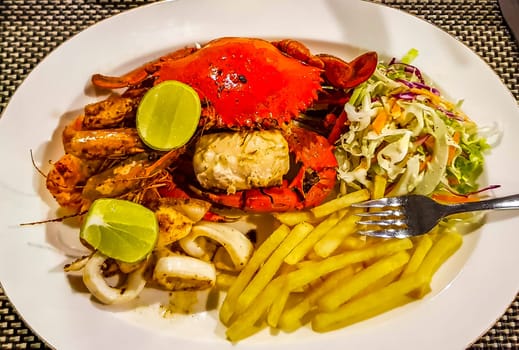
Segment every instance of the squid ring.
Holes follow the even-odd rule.
[[[169,290],[202,290],[210,288],[214,286],[216,281],[216,271],[214,265],[208,262],[188,256],[182,255],[171,255],[159,259],[155,266],[153,274],[154,279],[160,284]]]
[[[253,246],[249,239],[241,232],[233,227],[211,222],[199,222],[193,226],[190,234],[178,241],[182,248],[189,254],[196,257],[200,257],[204,255],[203,247],[196,241],[198,237],[206,237],[215,241],[221,245],[227,252],[234,266],[235,270],[241,270],[245,265],[249,259],[253,251]]]
[[[124,285],[120,287],[113,287],[108,284],[101,270],[103,264],[108,257],[98,251],[93,254],[84,267],[83,274],[83,279],[84,283],[90,292],[101,302],[105,304],[120,304],[128,302],[136,298],[141,293],[145,286],[146,282],[143,276],[147,263],[145,263],[136,270],[128,274]]]

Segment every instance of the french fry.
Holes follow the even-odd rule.
[[[364,248],[367,244],[366,236],[356,235],[350,235],[352,236],[348,236],[343,240],[338,248],[338,250],[344,251],[345,250],[352,250]]]
[[[279,328],[286,332],[291,332],[296,330],[304,325],[305,321],[303,320],[306,315],[312,310],[313,306],[312,302],[306,298],[305,298],[294,307],[288,310],[285,310],[280,316],[279,323]]]
[[[349,265],[365,261],[376,257],[380,257],[393,254],[405,250],[412,248],[412,242],[408,239],[400,239],[398,240],[388,240],[364,249],[355,251],[347,252],[329,257],[323,260],[305,264],[304,267],[292,272],[287,275],[290,290],[294,290],[303,286],[329,273],[345,267]]]
[[[435,243],[426,256],[423,261],[418,272],[427,274],[429,281],[432,277],[432,276],[437,270],[454,252],[458,250],[462,243],[462,237],[459,233],[448,230],[446,232],[442,233],[442,237]]]
[[[430,286],[430,282],[433,276],[438,269],[452,254],[458,250],[462,243],[463,238],[459,233],[447,230],[443,232],[438,240],[433,244],[416,273],[421,278],[426,280],[427,284],[416,290],[410,295],[416,298],[421,298],[431,290]]]
[[[378,280],[373,283],[368,287],[358,294],[358,296],[361,296],[366,295],[375,291],[381,289],[400,278],[401,275],[404,267],[401,267],[397,269],[384,276]],[[407,263],[406,265],[403,266],[407,266]]]
[[[237,298],[235,310],[239,313],[246,309],[254,300],[256,297],[270,281],[277,272],[282,264],[284,259],[292,249],[303,240],[306,235],[310,233],[314,227],[310,223],[303,222],[303,223],[296,225],[291,231],[286,238],[271,255],[248,284],[238,298]]]
[[[280,278],[282,279],[281,285],[278,296],[274,299],[270,308],[267,315],[267,324],[275,329],[278,325],[278,323],[291,291],[290,290],[287,281],[286,275],[282,275]]]
[[[327,311],[332,311],[358,294],[380,279],[401,267],[408,262],[410,255],[406,252],[402,251],[388,257],[383,258],[377,262],[361,271],[353,276],[347,281],[320,298],[318,305],[320,310]]]
[[[228,290],[230,287],[235,281],[237,277],[238,276],[227,273],[223,272],[219,272],[216,276],[216,285],[217,289],[222,290]]]
[[[314,216],[312,212],[308,210],[302,211],[296,211],[277,213],[272,214],[277,220],[286,225],[291,227],[303,222],[316,223],[318,219]]]
[[[277,275],[284,275],[294,271],[297,270],[297,266],[295,265],[282,264],[278,270]]]
[[[320,261],[324,259],[323,258],[318,256],[313,249],[307,254],[306,258],[307,260],[312,262],[316,261]]]
[[[350,213],[341,219],[336,225],[326,232],[326,233],[314,246],[314,250],[318,256],[323,257],[327,257],[331,255],[341,244],[345,238],[355,232],[357,222],[360,218],[354,214],[359,212],[355,210]]]
[[[295,264],[302,260],[312,249],[316,243],[346,215],[347,211],[348,210],[344,209],[333,213],[320,223],[307,235],[303,241],[294,248],[285,259],[286,264]]]
[[[228,292],[220,311],[221,322],[229,326],[226,333],[229,340],[235,342],[252,335],[267,326],[291,332],[311,321],[314,331],[323,332],[333,330],[377,315],[422,297],[430,291],[430,281],[437,270],[461,245],[461,236],[453,232],[436,232],[413,239],[376,239],[354,234],[358,218],[354,214],[361,209],[349,208],[353,203],[384,197],[388,180],[381,176],[375,176],[371,193],[365,189],[353,192],[309,210],[274,214],[281,225],[258,249],[229,287],[233,276],[221,276],[219,284],[222,289],[228,288]]]
[[[298,270],[304,268],[308,266],[314,266],[316,262],[323,260],[324,259],[317,260],[313,260],[307,259],[302,261],[301,261],[294,265],[285,265],[287,266],[291,266],[295,267],[295,270]]]
[[[407,294],[428,282],[420,275],[414,274],[402,279],[396,281],[381,289],[367,295],[357,298],[330,312],[320,312],[316,314],[312,320],[312,329],[319,332],[324,332],[334,330],[346,326],[389,310],[413,300]]]
[[[415,244],[415,248],[409,262],[404,269],[401,278],[411,274],[416,272],[423,261],[426,255],[429,251],[432,246],[433,242],[428,235],[424,235],[417,238],[418,242]]]
[[[342,283],[344,281],[352,276],[355,272],[357,268],[355,265],[349,265],[344,268],[330,273],[320,285],[308,291],[303,299],[293,307],[283,312],[279,320],[279,325],[282,330],[289,332],[295,330],[304,324],[303,318],[313,309],[318,299],[323,295]]]
[[[362,250],[368,251],[374,251],[372,258],[380,257],[381,256],[393,254],[399,251],[404,250],[408,250],[412,248],[413,244],[411,240],[407,238],[392,240],[377,240],[376,243],[371,244]]]
[[[387,184],[387,180],[386,177],[380,175],[376,175],[374,179],[373,186],[372,194],[371,198],[374,199],[379,199],[384,197]]]
[[[347,208],[353,204],[361,202],[370,199],[370,194],[367,189],[363,189],[350,193],[346,194],[342,196],[310,209],[316,218],[321,218],[339,210]]]
[[[228,290],[226,297],[220,309],[219,318],[223,324],[228,324],[235,310],[236,302],[239,296],[248,284],[258,269],[269,257],[273,252],[287,236],[290,232],[289,226],[281,225],[258,247],[248,262]]]
[[[226,332],[227,339],[232,342],[237,342],[244,339],[254,335],[269,326],[265,323],[258,323],[260,324],[252,323],[254,324],[243,323],[241,327],[232,329],[228,328]]]
[[[261,329],[260,325],[260,319],[265,316],[269,308],[278,296],[282,289],[284,282],[283,278],[276,278],[269,283],[259,294],[255,300],[255,303],[247,307],[243,312],[239,313],[235,320],[230,325],[227,330],[226,333],[227,338],[231,341],[237,341],[246,338]]]
[[[324,332],[342,328],[378,315],[400,306],[416,300],[406,295],[402,295],[398,294],[384,302],[380,302],[365,308],[367,309],[359,311],[350,309],[348,303],[343,309],[337,310],[336,314],[330,315],[325,313],[316,315],[312,321],[312,330],[320,332]]]

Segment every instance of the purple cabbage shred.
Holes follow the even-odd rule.
[[[393,58],[388,66],[388,67],[400,65],[404,67],[404,72],[412,74],[416,76],[422,84],[425,84],[425,81],[421,72],[418,68],[412,65],[400,62],[396,62]]]

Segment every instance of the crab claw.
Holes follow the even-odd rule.
[[[327,80],[334,86],[344,88],[352,88],[369,79],[376,69],[378,62],[378,56],[376,52],[371,51],[359,56],[352,61],[348,63],[337,57],[325,54],[320,54],[316,56],[324,62],[324,73]]]
[[[91,77],[91,81],[94,86],[99,87],[105,89],[114,89],[132,86],[137,84],[143,81],[148,77],[148,73],[144,67],[140,67],[127,73],[122,76],[118,77],[107,76],[99,74],[95,74]]]
[[[188,55],[197,50],[194,48],[186,47],[170,53],[155,60],[147,63],[121,76],[108,76],[100,74],[95,74],[91,77],[91,81],[94,86],[104,89],[114,89],[132,86],[134,86],[144,81],[152,73],[158,69],[158,64],[165,61],[179,59]]]
[[[298,41],[290,39],[283,39],[285,40],[276,41],[272,42],[272,46],[273,45],[283,52],[289,56],[299,60],[317,68],[323,69],[324,65],[323,61],[318,57],[312,54],[308,48],[305,45]]]

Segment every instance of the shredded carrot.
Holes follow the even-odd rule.
[[[457,143],[459,144],[461,139],[461,133],[458,131],[456,131],[453,136],[453,140]]]
[[[474,197],[464,196],[452,194],[442,194],[438,193],[432,195],[432,198],[438,201],[446,203],[459,203],[472,202],[476,202],[480,200],[478,197]]]
[[[450,186],[455,186],[460,184],[459,180],[456,178],[451,176],[449,177],[448,178],[448,182]]]
[[[418,94],[425,96],[426,96],[430,99],[432,103],[438,106],[438,105],[442,105],[446,108],[450,110],[456,110],[456,106],[451,102],[446,100],[439,96],[426,89],[418,88],[410,88],[409,91]],[[463,118],[466,121],[471,121],[471,120],[467,115],[462,112],[458,110],[456,114]]]
[[[392,117],[396,119],[400,118],[402,111],[400,105],[397,103],[393,103],[391,107],[390,114],[391,112]]]
[[[435,138],[431,135],[430,137],[427,137],[423,143],[426,147],[427,149],[432,150],[434,149],[435,142]]]
[[[427,166],[427,164],[429,164],[432,159],[432,155],[428,154],[430,155],[427,155],[425,159],[420,165],[419,171],[421,172],[424,171]]]
[[[441,97],[435,94],[428,90],[419,88],[410,88],[410,91],[414,93],[426,96],[435,104],[439,104],[441,103],[447,107],[449,108],[453,108],[454,106],[451,102],[443,100]]]
[[[383,128],[386,124],[388,119],[388,116],[384,108],[382,108],[373,121],[371,126],[376,133],[379,134],[381,133]]]

